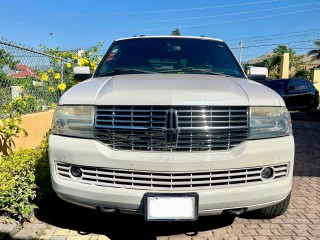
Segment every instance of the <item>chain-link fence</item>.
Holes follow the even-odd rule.
[[[68,61],[64,59],[29,47],[23,46],[0,38],[0,118],[4,117],[8,111],[13,111],[23,115],[24,114],[38,112],[53,108],[57,105],[58,100],[66,86],[67,82],[67,78],[64,77],[64,69]]]

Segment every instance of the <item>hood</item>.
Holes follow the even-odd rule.
[[[270,89],[258,83],[249,80],[215,75],[191,74],[129,74],[127,75],[118,75],[110,77],[92,78],[81,83],[68,90],[61,98],[59,102],[60,105],[72,105],[76,104],[87,105],[205,105],[236,106],[261,105],[278,106],[281,104],[278,96]]]

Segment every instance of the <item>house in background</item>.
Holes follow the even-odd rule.
[[[24,65],[17,65],[17,67],[14,73],[9,74],[9,77],[12,78],[19,79],[23,79],[29,77],[36,79],[40,78],[39,77],[35,70],[28,66]]]
[[[39,79],[39,77],[35,70],[28,66],[24,65],[18,65],[17,64],[16,69],[13,73],[8,74],[8,76],[12,79],[25,79],[28,77],[29,77],[33,79]],[[23,92],[23,88],[19,85],[16,86],[12,85],[11,87],[10,85],[11,91],[11,98],[14,99],[21,97],[21,96]],[[34,86],[34,82],[36,81],[32,81]]]
[[[254,66],[261,67],[263,66],[263,62],[271,56],[275,54],[273,52],[269,52],[269,53],[263,55],[257,58],[252,59],[244,64],[246,66]],[[314,61],[313,56],[303,55],[302,61],[305,69],[310,70],[310,69],[318,67],[320,64],[320,60],[315,60]]]
[[[311,70],[309,69],[318,68],[320,65],[320,60],[315,60],[313,56],[304,55],[303,59],[302,60],[306,69]]]
[[[263,55],[259,57],[252,59],[245,63],[243,64],[246,66],[251,66],[262,67],[264,66],[263,62],[274,54],[273,52],[269,52],[269,53]]]
[[[310,79],[309,79],[320,92],[320,60],[314,59],[314,56],[302,55],[302,65],[305,70],[310,70]],[[260,67],[264,65],[264,61],[274,54],[273,52],[269,52],[269,53],[253,59],[244,64],[244,68],[246,69],[246,73],[249,74],[250,72],[250,67],[252,66],[256,67]],[[287,60],[283,60],[287,63],[286,68],[283,67],[282,62],[281,65],[282,69],[280,69],[280,78],[289,78],[287,77],[281,77],[281,70],[284,71],[285,69],[289,70],[289,54],[287,54]],[[287,76],[289,76],[288,72],[287,71]],[[281,58],[284,59],[286,58]]]

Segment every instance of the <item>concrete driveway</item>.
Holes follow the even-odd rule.
[[[320,122],[294,121],[294,133],[296,144],[296,157],[292,197],[289,209],[285,215],[271,220],[252,219],[243,217],[220,216],[202,217],[196,222],[159,223],[153,222],[145,222],[143,217],[126,215],[103,215],[87,209],[77,207],[56,199],[46,203],[37,213],[35,218],[16,233],[12,238],[17,239],[49,239],[53,240],[90,239],[185,239],[253,239],[257,240],[272,239],[306,239],[310,240],[320,239]],[[6,225],[0,223],[0,231],[4,232],[1,228]]]

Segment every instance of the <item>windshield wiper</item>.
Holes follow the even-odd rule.
[[[220,75],[230,77],[230,75],[218,72],[215,72],[211,70],[198,68],[191,67],[187,67],[185,68],[177,69],[167,70],[159,71],[159,73],[168,73],[183,72],[187,72],[202,73],[214,75]]]
[[[111,71],[98,75],[95,77],[100,77],[112,75],[129,74],[137,74],[142,73],[153,74],[157,72],[148,71],[139,69],[122,68],[118,68],[116,69],[115,69]]]

